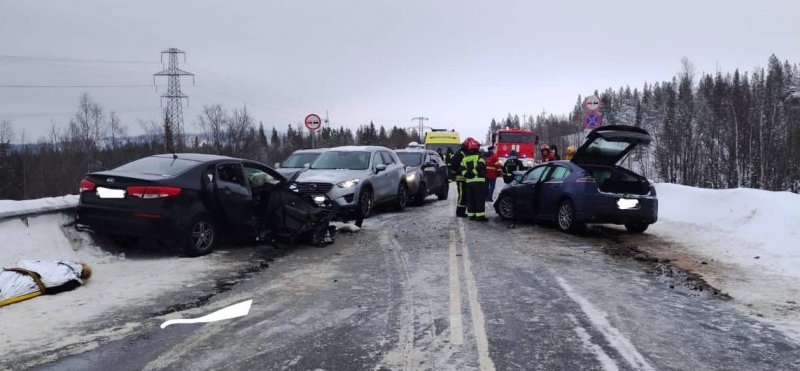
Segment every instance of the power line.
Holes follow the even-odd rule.
[[[17,84],[0,84],[0,88],[146,88],[152,88],[154,85],[140,84],[120,84],[116,85],[112,84],[92,85],[39,85]]]
[[[37,118],[42,117],[65,116],[70,116],[76,114],[75,110],[70,112],[61,112],[39,113],[31,113],[9,114],[0,113],[0,119],[23,118]],[[121,113],[130,113],[153,112],[162,110],[160,107],[151,107],[149,108],[138,108],[118,110],[108,110],[108,112]]]
[[[161,64],[161,62],[151,61],[123,60],[94,59],[78,58],[50,57],[25,56],[12,55],[0,55],[0,59],[24,61],[43,61],[54,62],[77,63],[97,63],[120,64]]]

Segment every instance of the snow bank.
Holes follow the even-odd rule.
[[[67,195],[67,196],[55,197],[20,201],[6,200],[0,200],[0,219],[28,213],[38,213],[62,209],[77,206],[79,195]]]
[[[659,201],[659,223],[654,224],[653,233],[665,233],[675,240],[684,240],[699,237],[714,237],[715,241],[699,246],[704,253],[724,259],[728,262],[759,269],[765,269],[784,275],[800,278],[800,244],[798,240],[800,232],[800,195],[788,192],[775,192],[751,189],[710,190],[672,184],[656,184]]]

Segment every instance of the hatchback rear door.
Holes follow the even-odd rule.
[[[646,130],[637,127],[618,125],[610,125],[597,128],[591,131],[587,137],[585,142],[576,152],[571,162],[579,164],[592,164],[612,166],[616,164],[638,145],[648,145],[653,139]]]

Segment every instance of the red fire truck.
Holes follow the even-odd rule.
[[[512,149],[516,151],[518,159],[522,161],[524,165],[529,168],[534,165],[535,157],[535,146],[537,139],[531,130],[523,129],[507,129],[499,129],[497,132],[492,134],[492,143],[495,148],[495,152],[503,163],[504,163]]]

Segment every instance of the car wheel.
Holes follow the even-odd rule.
[[[649,225],[650,224],[645,223],[627,223],[629,224],[625,224],[625,226],[628,232],[634,234],[638,234],[642,233],[648,229]]]
[[[413,204],[416,206],[422,206],[427,195],[427,191],[426,184],[422,182],[419,186],[418,191],[414,196]]]
[[[498,215],[503,219],[510,220],[514,220],[515,216],[513,202],[513,198],[508,196],[499,198],[495,205],[495,209]]]
[[[205,255],[211,252],[215,246],[219,237],[216,225],[212,219],[206,215],[200,215],[191,222],[184,238],[184,252],[191,257],[195,257]]]
[[[580,223],[576,221],[576,215],[574,205],[570,200],[565,200],[560,203],[558,210],[557,217],[557,225],[559,229],[565,232],[572,233],[578,232],[581,228]]]
[[[368,187],[366,187],[361,190],[359,198],[359,203],[358,205],[361,218],[365,218],[369,217],[374,207],[374,199],[372,189]]]
[[[408,188],[405,183],[401,183],[398,187],[397,197],[395,201],[395,211],[401,211],[405,209],[407,205],[408,199]]]
[[[438,200],[447,200],[449,195],[449,183],[450,182],[446,181],[441,185],[439,192],[436,193]]]

